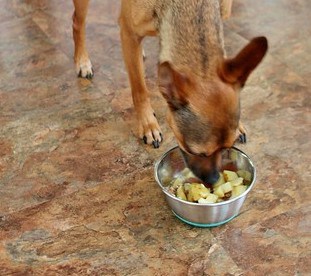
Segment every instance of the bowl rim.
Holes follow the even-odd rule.
[[[249,156],[241,150],[238,148],[234,146],[230,148],[225,148],[228,149],[233,149],[239,152],[245,157],[248,159],[253,169],[253,179],[251,183],[248,188],[243,193],[236,197],[232,199],[226,201],[215,203],[199,203],[186,201],[178,198],[167,191],[160,182],[158,174],[158,169],[159,165],[164,158],[172,151],[173,151],[180,147],[177,145],[175,146],[174,146],[168,150],[163,154],[161,156],[155,163],[154,168],[155,179],[157,183],[165,194],[174,200],[181,202],[182,204],[186,204],[196,206],[209,206],[213,207],[218,206],[230,204],[232,202],[236,201],[241,198],[244,197],[250,192],[254,185],[256,181],[256,168],[253,162]]]

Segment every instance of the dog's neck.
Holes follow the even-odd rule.
[[[196,75],[201,77],[205,77],[210,74],[214,73],[219,62],[225,56],[223,36],[223,29],[218,0],[200,0],[196,1],[182,0],[177,1],[171,1],[169,5],[160,13],[159,20],[160,48],[160,62],[168,61],[181,71],[190,71]]]

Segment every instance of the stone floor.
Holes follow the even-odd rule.
[[[156,71],[158,44],[156,37],[145,39],[147,81],[155,109],[166,138],[159,150],[146,146],[137,137],[133,108],[127,77],[122,60],[117,22],[120,1],[92,0],[89,12],[87,30],[87,42],[96,77],[91,81],[77,78],[74,71],[71,20],[73,8],[71,1],[39,0],[1,0],[0,5],[0,253],[0,275],[283,275],[311,275],[310,136],[311,38],[310,17],[311,5],[309,0],[242,1],[234,0],[232,17],[225,23],[226,45],[229,55],[236,53],[251,38],[258,35],[266,35],[270,43],[269,53],[248,82],[242,93],[242,119],[248,130],[249,144],[238,146],[252,157],[258,169],[258,178],[255,188],[249,195],[238,218],[223,226],[210,229],[193,228],[179,221],[170,211],[153,177],[153,163],[165,150],[175,145],[174,138],[165,121],[166,106],[156,87]]]

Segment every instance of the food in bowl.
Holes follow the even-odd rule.
[[[197,178],[194,175],[189,168],[185,168],[177,177],[173,179],[168,187],[168,191],[172,194],[178,198],[186,201],[200,203],[200,204],[209,203],[217,203],[225,201],[237,197],[246,191],[249,186],[251,182],[251,172],[244,170],[239,170],[235,171],[231,170],[224,170],[220,172],[220,176],[218,180],[215,184],[208,184],[204,183]]]

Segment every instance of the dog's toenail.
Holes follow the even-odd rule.
[[[80,70],[78,74],[78,77],[81,78],[82,76],[82,71]]]
[[[246,135],[247,134],[243,133],[239,135],[239,142],[242,143],[246,143],[247,139],[246,140]]]
[[[245,133],[243,133],[243,140],[245,144],[247,141],[247,137]]]
[[[147,137],[145,136],[143,136],[143,140],[146,145],[147,143]]]
[[[154,117],[156,117],[156,115],[157,114],[153,113]]]
[[[154,147],[155,148],[159,148],[159,141],[158,140],[154,140],[152,143]]]

